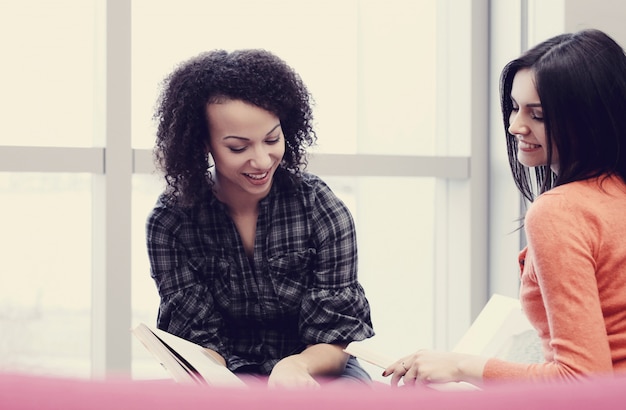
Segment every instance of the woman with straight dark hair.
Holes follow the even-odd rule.
[[[416,385],[426,382],[464,381],[476,384],[499,380],[527,380],[538,381],[583,379],[587,377],[612,375],[626,370],[626,57],[622,48],[603,32],[591,29],[557,36],[536,46],[505,66],[501,76],[501,105],[510,166],[518,190],[531,203],[524,218],[527,245],[519,255],[521,280],[519,301],[541,340],[545,360],[541,363],[514,363],[499,359],[452,353],[423,350],[402,358],[386,369],[384,375],[392,375],[391,383],[395,385],[402,379],[405,385]]]

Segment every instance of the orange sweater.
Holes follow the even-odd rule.
[[[488,359],[483,375],[485,381],[496,379],[564,380],[580,378],[585,375],[600,375],[626,371],[626,185],[616,176],[603,181],[599,179],[570,183],[554,188],[536,199],[527,212],[525,226],[528,246],[519,254],[521,273],[520,301],[529,319],[537,330],[543,343],[545,364],[518,364],[495,359]]]

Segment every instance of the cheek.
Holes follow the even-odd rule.
[[[284,141],[283,143],[275,145],[275,149],[273,150],[273,154],[278,157],[282,158],[284,155],[286,151],[286,146]]]
[[[543,126],[537,126],[533,131],[536,138],[542,146],[547,147],[547,142],[545,132],[545,130]]]

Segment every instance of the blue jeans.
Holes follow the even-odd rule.
[[[344,372],[334,381],[339,382],[347,382],[358,383],[368,385],[372,383],[371,377],[367,371],[363,369],[356,358],[352,356],[350,356],[345,368]]]
[[[328,379],[320,383],[325,384],[329,384],[331,385],[342,384],[370,386],[373,382],[368,372],[362,368],[358,361],[355,357],[351,356],[350,357],[347,362],[344,370],[342,374]],[[267,380],[268,375],[262,375],[251,372],[247,372],[239,370],[236,374],[243,379],[248,384],[264,384]]]

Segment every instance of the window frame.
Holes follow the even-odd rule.
[[[436,191],[435,241],[434,348],[448,348],[455,343],[485,303],[488,295],[488,205],[489,173],[488,128],[489,82],[489,0],[462,2],[454,0],[438,0],[438,56],[437,60],[438,92],[437,113],[437,156],[315,154],[310,159],[309,170],[331,176],[416,176],[437,178]],[[96,103],[95,148],[54,147],[0,147],[0,172],[85,172],[93,175],[92,361],[92,375],[96,378],[131,372],[131,235],[131,186],[133,174],[153,173],[152,152],[148,149],[132,149],[131,140],[131,3],[124,0],[97,0],[100,13],[105,16],[98,28],[97,41],[102,53],[96,58],[101,99]]]

